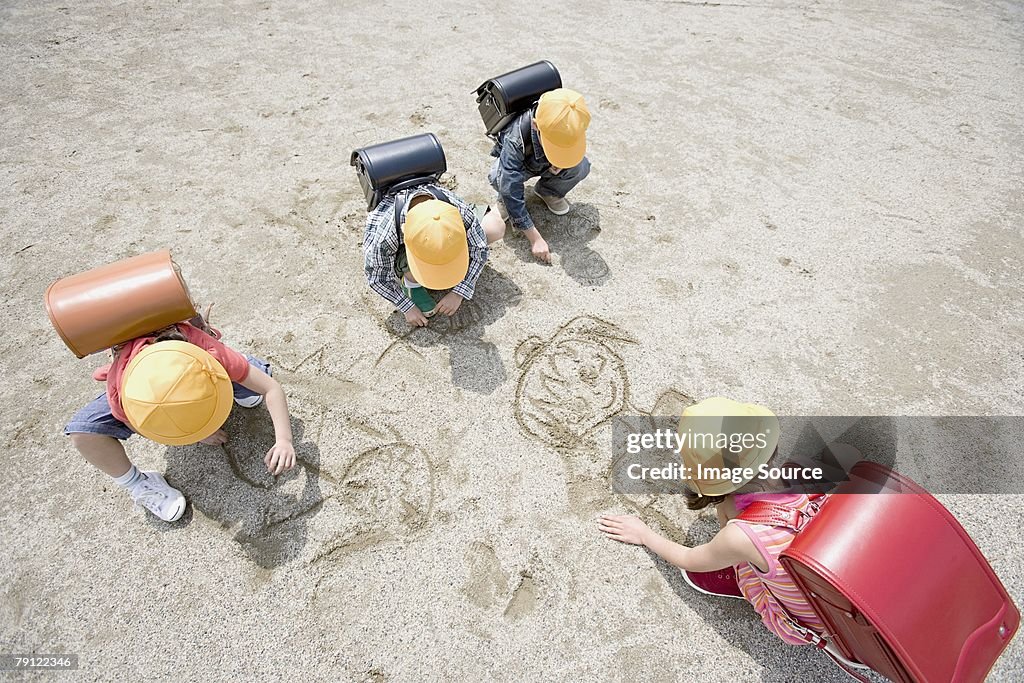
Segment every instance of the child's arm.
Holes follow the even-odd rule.
[[[292,441],[292,434],[286,397],[280,383],[265,373],[258,370],[251,369],[245,380],[239,383],[244,387],[265,396],[265,401],[274,426],[276,442],[264,458],[268,471],[276,475],[295,466],[296,457]]]
[[[683,570],[701,572],[712,571],[748,561],[758,566],[764,566],[764,561],[756,547],[743,531],[734,525],[725,525],[710,542],[693,548],[687,547],[666,539],[653,531],[638,517],[630,515],[601,516],[598,527],[607,537],[620,542],[645,546],[670,563]]]

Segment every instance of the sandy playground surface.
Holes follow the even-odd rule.
[[[784,645],[760,626],[749,606],[694,594],[648,553],[598,538],[596,513],[636,509],[660,529],[692,543],[712,532],[711,518],[684,511],[676,500],[626,501],[606,489],[608,422],[617,413],[667,411],[694,398],[723,394],[771,405],[781,414],[1021,414],[1023,7],[1011,2],[819,2],[814,1],[511,3],[489,8],[477,2],[85,2],[43,1],[0,6],[0,219],[4,300],[0,568],[0,652],[78,652],[81,679],[254,679],[303,674],[308,680],[561,679],[735,681],[846,680],[816,653]],[[128,498],[75,454],[60,428],[100,388],[89,376],[99,359],[75,360],[45,319],[41,295],[50,280],[116,259],[169,246],[229,343],[269,358],[289,395],[302,467],[274,482],[261,468],[273,434],[264,409],[231,416],[228,447],[169,448],[132,438],[128,450],[138,464],[163,471],[192,501],[184,520],[169,526],[131,508]],[[357,146],[431,130],[443,140],[450,170],[445,182],[472,202],[489,201],[487,144],[470,92],[482,79],[540,58],[551,59],[592,106],[591,177],[573,194],[574,211],[559,219],[530,204],[556,255],[552,267],[533,263],[523,238],[495,246],[475,298],[454,318],[414,332],[364,285],[360,249],[366,207],[347,156]],[[978,542],[1018,603],[1024,602],[1021,496],[949,496],[942,498]],[[1024,678],[1024,641],[1019,636],[997,664],[992,681]]]

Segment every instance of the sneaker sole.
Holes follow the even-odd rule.
[[[262,395],[257,397],[251,397],[254,398],[259,398],[253,403],[248,403],[251,399],[234,399],[234,403],[239,406],[243,408],[249,409],[259,407],[263,402],[264,398]]]

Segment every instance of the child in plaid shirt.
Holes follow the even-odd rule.
[[[403,314],[412,326],[426,326],[428,318],[438,312],[451,316],[457,311],[463,300],[471,299],[488,254],[488,245],[504,236],[504,222],[488,207],[481,220],[463,200],[439,185],[425,184],[384,198],[368,216],[363,244],[366,277],[370,287]],[[436,303],[427,290],[450,290]]]

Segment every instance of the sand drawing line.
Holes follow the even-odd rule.
[[[273,482],[269,483],[258,482],[246,475],[234,454],[227,444],[222,444],[221,447],[226,456],[226,460],[233,475],[243,483],[252,487],[265,490],[269,490],[274,486]]]
[[[313,515],[320,511],[324,504],[333,497],[333,493],[319,499],[304,509],[294,512],[276,520],[266,522],[261,529],[265,532],[269,532],[278,527],[301,519],[302,518]]]
[[[355,520],[354,524],[338,533],[311,561],[311,566],[335,558],[340,554],[368,547],[395,538],[411,538],[426,529],[431,522],[435,503],[435,475],[434,466],[423,452],[405,441],[394,441],[379,445],[362,452],[351,461],[339,479],[338,492],[339,502]]]
[[[315,360],[316,367],[315,374],[323,374],[325,365],[326,344],[314,351],[303,358],[293,366],[288,366],[275,356],[267,355],[267,360],[275,366],[279,367],[289,373],[296,373],[308,363]]]
[[[422,346],[429,346],[442,342],[446,339],[471,330],[476,326],[481,324],[485,317],[481,304],[472,299],[463,302],[456,314],[450,317],[445,315],[435,315],[428,326],[419,328],[415,327],[401,331],[394,329],[390,318],[384,322],[384,328],[396,338],[378,355],[373,365],[375,369],[394,351],[399,348],[407,350],[422,359],[423,355],[411,341],[416,341]]]
[[[533,336],[520,343],[515,352],[517,364],[522,371],[517,385],[514,404],[514,417],[525,433],[535,440],[558,450],[571,450],[585,442],[595,429],[626,409],[629,404],[630,383],[619,347],[637,342],[614,323],[587,315],[574,318],[561,326],[548,341]]]
[[[610,266],[601,255],[586,247],[578,251],[569,253],[562,258],[562,265],[568,275],[582,284],[591,285],[601,285],[611,274]]]

